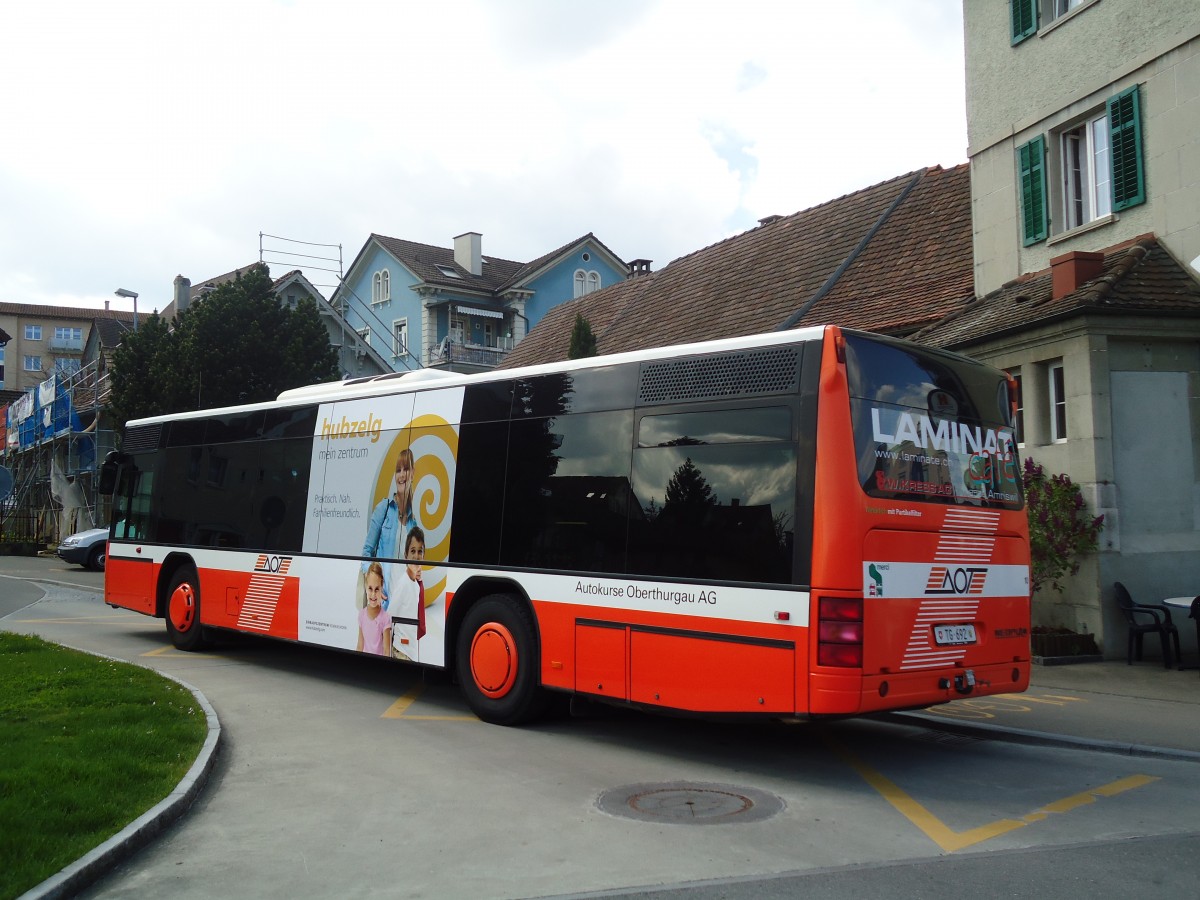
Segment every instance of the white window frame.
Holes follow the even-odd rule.
[[[1112,215],[1112,148],[1107,109],[1102,109],[1084,120],[1057,132],[1059,159],[1059,185],[1063,230],[1079,228]]]
[[[402,357],[408,354],[408,321],[406,317],[394,320],[392,324],[393,344],[393,354],[397,357]]]
[[[464,346],[470,334],[470,324],[465,316],[456,313],[452,313],[450,318],[449,329],[450,342]]]
[[[30,355],[26,354],[23,359],[23,370],[29,372],[38,372],[42,371],[41,355]]]
[[[602,285],[600,273],[595,270],[576,269],[573,276],[573,297],[577,298],[588,294],[600,289]]]
[[[1048,365],[1047,370],[1047,383],[1050,441],[1056,443],[1061,443],[1067,441],[1069,434],[1069,423],[1067,415],[1067,403],[1065,383],[1065,372],[1062,360]]]
[[[24,327],[24,340],[39,341],[43,339],[41,324],[26,324]]]
[[[1014,421],[1014,427],[1016,442],[1019,447],[1023,447],[1025,443],[1025,430],[1024,421],[1025,417],[1024,388],[1021,369],[1009,369],[1010,374],[1016,385],[1016,409]]]
[[[385,268],[375,272],[372,277],[371,300],[372,305],[376,305],[390,301],[390,270]]]
[[[82,365],[81,360],[77,358],[67,357],[55,357],[55,366],[59,372],[68,375],[77,373],[81,371]]]

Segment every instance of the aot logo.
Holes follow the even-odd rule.
[[[286,575],[293,557],[286,557],[272,556],[265,554],[260,554],[255,563],[254,571],[271,574]]]
[[[988,571],[987,567],[964,567],[952,568],[944,566],[933,566],[925,590],[926,595],[935,594],[949,594],[953,595],[982,594]]]

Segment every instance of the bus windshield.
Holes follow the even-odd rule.
[[[959,356],[846,332],[846,359],[859,479],[865,492],[871,497],[965,504],[995,508],[1020,509],[1023,499],[1007,383],[1000,372]]]

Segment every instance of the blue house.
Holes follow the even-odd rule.
[[[469,231],[456,237],[450,249],[372,234],[358,254],[330,301],[366,344],[397,372],[431,366],[457,372],[477,372],[495,368],[553,306],[624,280],[629,276],[629,266],[590,233],[527,264],[483,255],[481,234]]]

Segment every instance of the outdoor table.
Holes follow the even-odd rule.
[[[1172,610],[1185,612],[1191,614],[1193,603],[1200,601],[1200,597],[1196,596],[1184,596],[1180,597],[1165,598],[1162,603]],[[1200,646],[1200,609],[1197,609],[1197,615],[1192,617],[1196,628],[1198,649]],[[1180,665],[1179,668],[1184,669],[1200,668],[1200,666],[1186,666]]]

